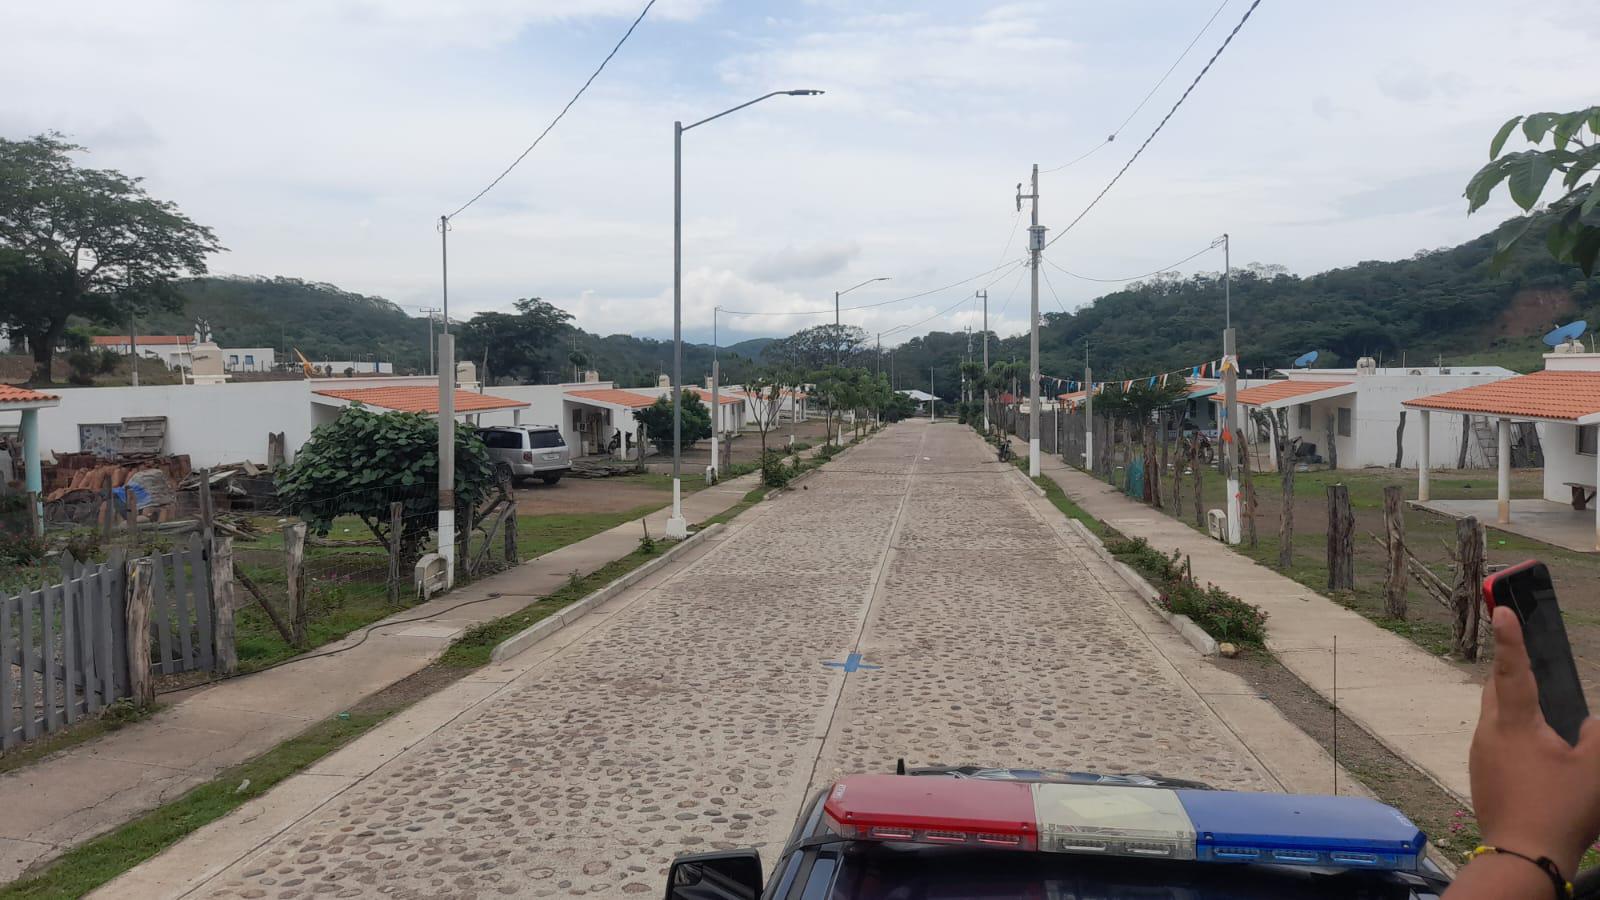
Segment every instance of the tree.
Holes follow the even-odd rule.
[[[1600,193],[1595,176],[1600,173],[1600,105],[1583,109],[1565,113],[1543,112],[1513,117],[1501,126],[1490,143],[1490,161],[1471,178],[1464,192],[1471,213],[1485,205],[1500,182],[1505,182],[1511,198],[1525,213],[1531,212],[1542,196],[1552,174],[1562,173],[1561,185],[1566,191],[1549,205],[1547,217],[1525,216],[1508,222],[1498,233],[1495,262],[1503,265],[1512,250],[1526,238],[1541,219],[1547,220],[1546,245],[1554,258],[1575,263],[1586,276],[1593,275],[1600,252]],[[1548,149],[1530,149],[1501,155],[1507,142],[1519,125],[1526,140],[1537,148],[1548,135],[1552,146]]]
[[[581,379],[580,372],[581,369],[588,366],[589,362],[588,356],[581,350],[574,348],[568,353],[568,360],[573,367],[573,381],[577,382]]]
[[[479,312],[459,329],[463,359],[485,359],[487,368],[498,375],[525,381],[539,381],[544,372],[559,372],[561,367],[554,352],[570,325],[571,315],[534,296],[513,301],[516,313]]]
[[[662,395],[651,406],[635,410],[633,414],[636,420],[645,426],[648,439],[660,454],[672,452],[674,440],[673,429],[673,406],[668,395]],[[681,394],[682,399],[681,438],[683,449],[691,448],[697,441],[711,437],[712,430],[710,412],[696,393],[685,389]]]
[[[852,362],[865,346],[868,336],[866,331],[856,326],[821,325],[802,330],[788,337],[774,341],[763,349],[761,355],[764,361],[802,371],[810,371]]]
[[[768,436],[778,423],[785,394],[794,390],[796,379],[782,369],[765,369],[747,382],[746,389],[750,395],[753,423],[758,431],[761,448],[760,458],[763,483],[770,487],[779,487],[787,481],[787,474],[783,467],[781,455],[769,456]]]
[[[429,536],[438,508],[438,426],[436,420],[420,414],[376,412],[357,405],[343,411],[335,421],[319,426],[278,479],[279,498],[317,534],[326,535],[338,516],[357,516],[380,542],[388,542],[391,501],[403,503],[402,563],[415,560]],[[471,428],[455,429],[455,491],[461,520],[488,495],[494,480],[492,464],[484,445]]]
[[[18,142],[0,138],[0,250],[6,251],[0,265],[0,320],[8,331],[26,337],[34,358],[33,382],[50,383],[52,355],[71,315],[107,322],[119,318],[119,308],[175,308],[182,304],[172,284],[180,275],[205,273],[207,255],[223,249],[210,229],[196,224],[169,202],[150,197],[138,179],[113,171],[77,167],[70,155],[84,150],[51,132]]]

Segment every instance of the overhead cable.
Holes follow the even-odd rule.
[[[1156,270],[1135,276],[1116,278],[1103,278],[1084,275],[1067,270],[1048,258],[1041,255],[1042,259],[1050,266],[1067,275],[1081,280],[1102,283],[1118,283],[1136,281],[1172,270],[1222,245],[1224,240],[1219,237],[1206,247],[1175,262]]]
[[[459,208],[449,214],[448,219],[452,219],[474,204],[496,186],[529,155],[534,148],[551,132],[606,67],[639,25],[657,0],[649,0],[620,39],[595,70],[555,117],[534,140],[512,163],[485,187]]]
[[[1129,159],[1096,196],[1070,223],[1046,243],[1047,247],[1053,244],[1079,224],[1121,178],[1160,132],[1197,86],[1260,4],[1261,0],[1253,0],[1242,17],[1183,93]]]
[[[1024,264],[1019,260],[1010,260],[992,268],[940,287],[884,301],[843,307],[836,310],[833,306],[811,310],[785,311],[742,311],[723,308],[720,314],[726,316],[750,317],[755,316],[791,316],[832,315],[836,312],[844,312],[875,308],[914,300],[961,286],[993,273]]]

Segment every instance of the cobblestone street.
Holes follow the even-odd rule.
[[[912,765],[970,763],[1166,774],[1249,790],[1278,786],[1131,619],[1106,581],[1115,576],[1072,534],[1046,522],[1023,483],[964,426],[899,424],[850,451],[780,498],[748,511],[670,578],[633,589],[600,624],[540,661],[470,713],[393,759],[201,886],[192,896],[293,898],[314,896],[475,897],[660,896],[667,861],[676,853],[756,845],[770,864],[807,793],[840,773],[892,770],[898,757]]]

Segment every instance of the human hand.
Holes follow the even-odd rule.
[[[1480,719],[1470,748],[1469,769],[1473,803],[1484,843],[1535,857],[1548,856],[1571,881],[1584,851],[1600,831],[1600,721],[1592,716],[1583,724],[1577,746],[1568,745],[1544,720],[1539,704],[1536,685],[1519,621],[1511,609],[1501,606],[1493,614],[1495,648],[1493,670],[1483,689]]]

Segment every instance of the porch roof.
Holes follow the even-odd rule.
[[[1338,382],[1281,379],[1237,392],[1238,404],[1268,410],[1308,403],[1354,393],[1358,390],[1353,382]],[[1220,392],[1211,396],[1213,402],[1223,403],[1224,396]]]
[[[1492,416],[1512,419],[1571,423],[1585,425],[1600,422],[1600,371],[1543,371],[1404,401],[1406,408]]]

